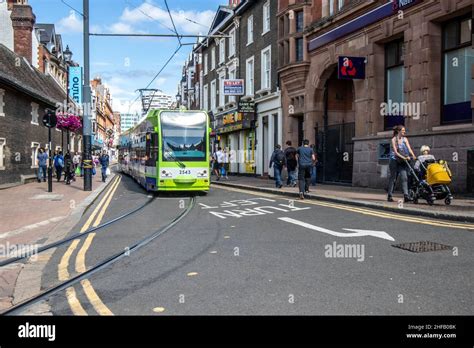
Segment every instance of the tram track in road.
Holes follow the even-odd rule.
[[[93,213],[99,210],[102,204],[99,204],[84,226],[81,231],[61,240],[40,247],[35,254],[36,255],[43,253],[54,248],[62,246],[69,242],[79,238],[86,237],[90,234],[120,221],[140,211],[152,203],[157,198],[154,196],[150,198],[143,204],[134,209],[103,223],[89,228],[96,214]],[[25,255],[27,254],[7,259],[0,262],[0,268],[18,262],[23,261],[31,257],[33,255]],[[110,182],[109,190],[103,198],[101,203],[105,202],[113,196],[112,192],[114,187],[117,187],[120,182],[120,176],[117,176],[116,179]]]
[[[188,215],[195,205],[196,200],[195,196],[188,197],[190,202],[187,207],[171,221],[153,232],[124,250],[116,253],[91,267],[87,270],[72,277],[56,285],[49,288],[41,293],[18,304],[1,313],[3,315],[15,315],[20,313],[26,309],[45,300],[63,290],[67,290],[78,283],[89,285],[87,278],[113,264],[148,244],[165,233],[172,228],[184,218]],[[85,232],[79,235],[82,237]],[[69,241],[75,238],[68,238]]]

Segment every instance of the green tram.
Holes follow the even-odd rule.
[[[210,186],[210,172],[209,117],[207,113],[203,111],[165,110],[151,110],[146,117],[141,120],[138,125],[121,134],[119,149],[119,163],[121,171],[131,176],[148,191],[208,191]]]

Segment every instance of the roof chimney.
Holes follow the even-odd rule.
[[[229,6],[232,7],[236,7],[240,4],[241,0],[229,0]]]
[[[31,7],[27,4],[27,0],[19,3],[12,3],[12,12],[11,17],[14,34],[14,52],[21,56],[25,57],[31,64],[32,60],[32,32],[36,19]]]

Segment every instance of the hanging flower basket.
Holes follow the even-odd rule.
[[[57,128],[61,130],[68,130],[71,132],[76,132],[82,128],[82,122],[81,117],[71,114],[58,114],[57,117]]]

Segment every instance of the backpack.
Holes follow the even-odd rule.
[[[283,165],[285,161],[285,157],[284,153],[280,150],[275,155],[274,159],[275,163],[281,166]]]
[[[296,149],[292,148],[288,148],[286,152],[286,156],[288,161],[295,161],[296,159]]]

